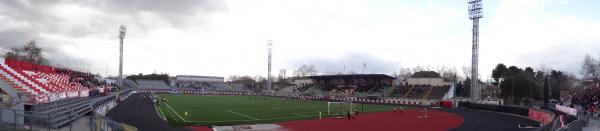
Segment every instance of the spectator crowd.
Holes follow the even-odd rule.
[[[583,108],[584,109],[588,111],[588,112],[597,113],[599,108],[600,108],[600,83],[597,83],[588,88],[584,90],[584,92],[580,94],[576,94],[574,98],[573,99],[573,104],[577,104],[582,106]]]

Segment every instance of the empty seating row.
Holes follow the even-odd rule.
[[[171,86],[170,86],[163,80],[142,80],[140,79],[135,81],[139,84],[139,87],[144,88],[154,88],[158,89],[171,88]]]
[[[54,72],[54,68],[13,60],[1,58],[0,61],[0,78],[11,85],[11,86],[30,98],[32,103],[36,104],[41,103],[45,103],[68,97],[83,97],[88,95],[89,89],[77,82],[72,81],[72,78],[67,74]]]

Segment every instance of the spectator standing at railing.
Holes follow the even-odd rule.
[[[348,120],[351,119],[351,114],[349,110],[347,113],[347,118]]]

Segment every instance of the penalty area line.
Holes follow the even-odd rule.
[[[251,119],[258,120],[259,120],[259,119],[246,115],[239,113],[229,110],[225,110],[225,111],[235,114],[246,117]]]

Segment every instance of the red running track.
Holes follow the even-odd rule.
[[[405,111],[404,113],[396,112],[383,112],[360,114],[355,119],[346,119],[345,117],[342,119],[330,118],[307,120],[292,121],[276,123],[284,128],[275,130],[296,131],[365,131],[369,130],[380,131],[387,131],[391,130],[395,131],[399,130],[422,131],[440,131],[447,130],[458,127],[464,122],[464,118],[456,114],[434,110],[428,110],[428,118],[418,118],[419,114],[424,109],[420,108],[413,108]],[[201,131],[212,130],[204,126],[200,127],[192,127],[193,130]]]
[[[284,126],[285,130],[304,131],[317,131],[322,130],[331,131],[335,130],[344,131],[364,131],[368,130],[381,131],[393,130],[395,131],[399,130],[424,131],[437,131],[448,130],[457,127],[464,122],[464,118],[455,114],[436,110],[427,110],[428,118],[418,118],[419,112],[423,110],[422,108],[415,108],[413,109],[405,110],[404,114],[389,112],[384,112],[360,114],[354,119],[343,119],[329,118],[317,120],[307,120],[283,122],[277,124]]]

